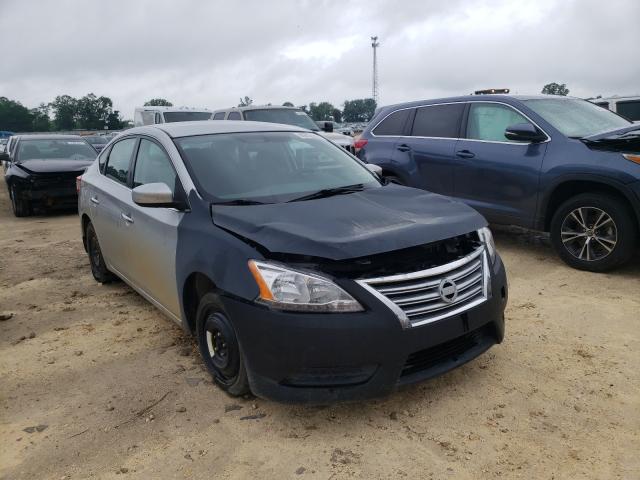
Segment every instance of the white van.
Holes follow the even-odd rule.
[[[183,107],[145,106],[147,107],[139,107],[135,108],[134,117],[134,126],[140,126],[167,123],[190,121],[197,121],[210,120],[212,115],[211,111],[207,109],[202,109]]]
[[[606,108],[636,123],[640,122],[640,96],[615,96],[611,97],[590,99],[590,101],[604,108]]]

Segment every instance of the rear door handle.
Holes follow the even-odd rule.
[[[402,152],[406,152],[412,149],[411,148],[411,147],[405,144],[401,144],[396,147],[397,149],[398,150]]]
[[[130,223],[134,223],[133,218],[128,215],[124,213],[121,213],[121,217],[126,221],[124,222]]]
[[[461,158],[471,158],[475,157],[475,154],[472,152],[468,150],[461,150],[456,152],[456,155]]]
[[[99,205],[100,202],[99,201],[97,197],[96,196],[92,196],[91,198],[90,196],[90,200],[93,204],[98,205]]]

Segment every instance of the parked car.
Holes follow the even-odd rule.
[[[593,271],[609,270],[629,260],[638,244],[638,227],[640,220],[640,126],[584,100],[554,96],[523,96],[479,95],[401,104],[382,108],[356,143],[359,157],[366,162],[379,165],[391,181],[454,197],[477,209],[493,224],[510,224],[550,232],[552,243],[562,259],[572,267]]]
[[[178,122],[193,121],[203,121],[211,119],[212,112],[207,109],[201,109],[185,107],[172,107],[149,106],[145,107],[136,107],[134,113],[134,126],[139,126]]]
[[[275,400],[319,403],[384,395],[400,385],[423,380],[469,361],[503,339],[507,285],[504,268],[483,217],[469,207],[439,195],[383,182],[357,159],[318,134],[297,127],[253,122],[187,122],[130,129],[108,146],[80,179],[79,208],[83,239],[95,280],[105,283],[118,276],[198,339],[200,353],[215,382],[233,396],[251,392]]]
[[[76,179],[96,159],[96,151],[82,137],[73,135],[51,135],[19,135],[16,139],[9,154],[1,154],[0,158],[9,163],[4,177],[8,187],[13,211],[16,217],[29,216],[35,208],[77,207]]]
[[[99,153],[106,145],[110,139],[103,135],[93,135],[89,136],[82,137]]]
[[[604,97],[588,100],[602,107],[610,110],[636,123],[640,122],[640,96],[615,96],[611,97]]]
[[[285,124],[304,128],[316,132],[349,151],[350,153],[355,154],[354,142],[353,139],[342,134],[333,132],[333,122],[319,122],[322,127],[312,120],[305,112],[298,108],[281,106],[255,106],[252,105],[243,107],[234,107],[226,109],[214,110],[212,120],[243,120]]]

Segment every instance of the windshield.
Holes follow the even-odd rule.
[[[85,137],[84,139],[93,145],[100,144],[104,144],[108,143],[108,140],[104,137],[103,137],[97,136],[99,137]]]
[[[554,127],[567,137],[580,138],[628,126],[632,123],[612,112],[590,102],[579,99],[551,99],[535,99],[525,100],[526,105],[542,117]]]
[[[211,119],[211,112],[179,111],[181,112],[164,112],[164,119],[165,123],[181,122],[190,121],[202,121]]]
[[[289,201],[322,190],[362,184],[364,188],[380,187],[380,183],[372,173],[340,148],[316,134],[308,132],[257,132],[208,135],[179,138],[175,140],[190,172],[200,191],[207,194],[219,203],[243,200],[264,203],[279,203]]]
[[[315,131],[319,131],[320,129],[310,117],[304,112],[300,110],[290,109],[286,109],[272,109],[250,110],[244,111],[245,120],[254,121],[285,124],[299,127]]]
[[[24,140],[20,142],[17,154],[17,162],[38,159],[57,159],[80,160],[86,161],[95,159],[97,155],[96,151],[82,139],[41,139],[39,140]]]

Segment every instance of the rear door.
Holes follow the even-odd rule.
[[[104,174],[95,176],[95,183],[89,194],[90,198],[92,217],[92,222],[96,231],[101,250],[109,268],[114,270],[128,278],[131,272],[129,236],[130,232],[130,226],[123,214],[131,197],[131,190],[129,186],[129,179],[133,154],[138,141],[136,137],[129,137],[118,141],[111,148],[104,167]]]
[[[528,117],[510,105],[497,102],[470,102],[466,117],[466,126],[463,137],[457,144],[455,154],[455,196],[484,214],[490,222],[508,224],[513,224],[529,227],[533,224],[536,209],[540,171],[548,142],[535,143],[510,141],[504,135],[505,130],[512,125],[520,123],[533,123]]]
[[[404,165],[409,174],[409,185],[445,195],[450,195],[454,193],[453,184],[453,168],[452,161],[456,144],[460,133],[461,122],[465,106],[465,103],[447,103],[421,106],[415,109],[408,135],[398,140],[395,146],[393,159],[399,164]]]
[[[405,159],[395,157],[395,146],[401,138],[407,135],[410,130],[410,123],[412,120],[414,112],[414,108],[403,108],[390,113],[383,118],[378,120],[377,125],[366,135],[361,138],[368,140],[358,155],[364,162],[378,165],[382,168],[386,175],[391,175],[399,177],[402,182],[409,184],[410,169],[401,161]]]
[[[143,207],[134,203],[129,195],[125,205],[125,212],[129,218],[128,227],[131,269],[129,278],[137,286],[177,317],[180,317],[177,281],[175,270],[178,226],[185,213],[174,208],[154,207]],[[141,137],[138,148],[132,178],[133,188],[150,183],[164,183],[175,193],[177,189],[182,189],[175,169],[168,154],[160,144],[150,137]]]

